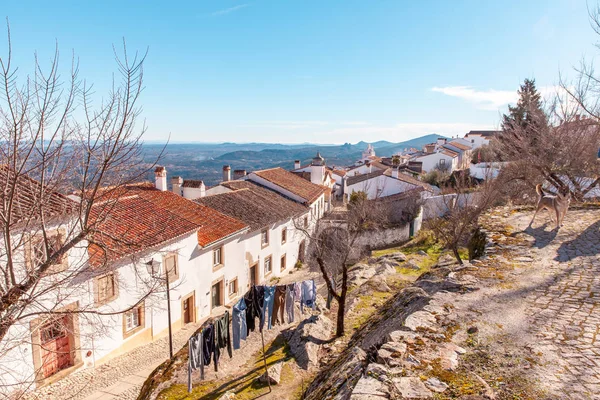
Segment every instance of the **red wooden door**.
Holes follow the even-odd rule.
[[[40,331],[41,335],[42,360],[43,374],[44,378],[48,377],[63,369],[70,367],[72,364],[72,359],[68,332],[67,327],[68,316],[45,325]]]

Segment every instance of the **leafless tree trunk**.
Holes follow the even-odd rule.
[[[119,73],[108,96],[96,99],[91,86],[79,77],[78,63],[74,56],[70,61],[70,69],[63,79],[60,73],[58,47],[47,69],[35,58],[35,73],[22,79],[13,63],[9,29],[8,34],[8,54],[0,59],[0,215],[2,233],[0,240],[0,365],[3,356],[29,339],[9,334],[12,327],[29,323],[34,318],[42,322],[67,314],[77,314],[81,316],[116,315],[134,307],[160,286],[157,281],[145,280],[145,286],[140,283],[138,301],[124,309],[102,313],[92,307],[65,309],[65,305],[76,300],[79,294],[90,289],[84,277],[109,268],[106,262],[92,270],[88,261],[88,245],[103,246],[93,240],[99,226],[110,218],[111,210],[119,199],[119,188],[145,177],[153,166],[140,162],[140,141],[146,127],[136,125],[141,110],[139,100],[142,89],[144,54],[130,58],[124,46],[122,56],[115,55]],[[72,200],[61,194],[76,193]]]

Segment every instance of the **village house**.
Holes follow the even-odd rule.
[[[471,143],[473,149],[476,149],[482,146],[489,145],[492,138],[499,134],[499,131],[485,130],[478,130],[476,131],[469,131],[464,137],[467,141]]]
[[[314,184],[324,186],[326,189],[326,201],[330,203],[330,195],[341,195],[341,180],[339,174],[336,178],[332,169],[327,167],[324,159],[318,151],[316,156],[312,159],[310,164],[303,166],[301,166],[300,160],[295,160],[293,173]]]
[[[408,173],[402,172],[399,167],[392,167],[385,170],[376,169],[376,171],[365,174],[347,177],[345,181],[344,193],[348,202],[353,192],[362,192],[366,193],[369,200],[391,196],[419,189],[424,189],[421,196],[426,197],[433,193],[433,189],[430,185],[415,178]]]
[[[9,338],[32,337],[14,348],[2,367],[20,372],[12,375],[14,383],[35,383],[39,386],[55,381],[80,368],[97,366],[140,345],[152,342],[169,334],[169,319],[172,332],[211,315],[219,315],[241,297],[250,286],[290,272],[298,261],[302,261],[306,248],[306,237],[300,230],[310,229],[325,209],[325,189],[284,170],[257,171],[254,179],[269,182],[270,186],[295,196],[295,201],[250,179],[223,182],[222,187],[228,192],[207,197],[205,185],[200,181],[175,179],[172,191],[167,191],[167,170],[159,166],[155,172],[155,184],[143,183],[110,189],[92,206],[92,217],[99,224],[89,241],[72,250],[64,260],[65,270],[71,265],[87,265],[68,281],[70,296],[51,308],[77,311],[64,317],[41,320],[37,318],[11,327]],[[58,237],[69,227],[69,219],[64,210],[77,204],[56,192],[49,204],[57,207],[56,215],[62,225],[51,226],[49,233]],[[36,253],[28,248],[22,251],[23,265],[31,261]],[[168,283],[170,302],[166,301]],[[24,195],[23,204],[27,204],[26,190]],[[87,319],[86,310],[94,313]]]

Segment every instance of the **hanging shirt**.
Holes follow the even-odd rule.
[[[284,324],[284,314],[286,298],[286,285],[276,286],[275,290],[273,308],[272,318],[274,322],[273,324]]]
[[[307,280],[302,282],[302,288],[301,309],[304,313],[303,306],[311,307],[314,311],[316,303],[316,286],[313,280]]]
[[[220,355],[220,349],[227,348],[228,353],[230,358],[232,357],[232,353],[231,338],[229,330],[229,312],[225,311],[224,315],[215,321],[215,336],[216,344],[215,349],[219,350],[215,352],[215,362],[217,362]]]
[[[302,283],[300,282],[295,282],[294,285],[294,295],[295,301],[301,301],[302,297]]]
[[[285,308],[287,316],[287,322],[290,323],[294,322],[295,302],[295,284],[289,284],[286,288]]]
[[[215,346],[214,327],[212,323],[209,323],[203,330],[203,345],[202,349],[203,353],[203,364],[201,370],[201,375],[204,376],[203,366],[207,366],[210,365],[210,361],[215,351]],[[218,368],[215,364],[215,370]]]
[[[260,326],[261,333],[263,328],[265,320],[267,322],[267,328],[270,329],[272,328],[272,317],[274,301],[275,286],[264,286],[264,294],[263,317]]]
[[[246,313],[247,307],[244,298],[242,298],[232,307],[232,329],[233,349],[237,350],[240,349],[240,340],[246,340],[248,331],[246,319]]]
[[[263,287],[252,286],[252,288],[248,291],[244,297],[244,301],[246,306],[246,314],[247,334],[255,329],[255,320],[257,316],[262,321],[262,310],[264,298],[264,291]]]

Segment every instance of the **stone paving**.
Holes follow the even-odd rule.
[[[575,399],[600,399],[600,210],[570,210],[565,219],[564,225],[558,232],[552,229],[552,223],[544,224],[541,217],[532,227],[528,227],[532,213],[517,214],[508,221],[528,236],[531,247],[528,253],[533,259],[526,273],[519,277],[528,281],[521,283],[519,290],[525,301],[523,310],[528,320],[529,330],[537,339],[531,348],[545,355],[547,362],[541,366],[540,380],[556,398]]]

